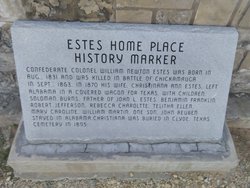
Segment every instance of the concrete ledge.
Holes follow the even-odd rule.
[[[238,162],[237,156],[231,135],[226,125],[224,135],[227,151],[226,156],[222,151],[221,154],[206,153],[200,152],[196,153],[156,154],[126,152],[110,153],[100,153],[82,152],[65,154],[67,153],[46,156],[38,154],[35,149],[31,155],[24,155],[19,151],[22,144],[22,138],[24,133],[22,124],[20,124],[9,156],[8,163],[14,170],[15,176],[27,179],[47,180],[56,179],[71,178],[75,179],[80,178],[102,178],[114,176],[120,178],[140,178],[155,177],[157,178],[164,177],[164,172],[177,171],[228,171],[237,166]]]

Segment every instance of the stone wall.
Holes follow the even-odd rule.
[[[224,26],[232,26],[237,28],[239,35],[238,47],[235,60],[231,89],[231,94],[250,94],[250,0],[38,0],[0,0],[0,126],[16,123],[20,117],[20,105],[18,93],[18,86],[16,80],[12,48],[11,44],[10,27],[13,22],[18,19],[37,20],[83,21],[88,22],[115,22],[138,23],[167,24],[211,25]]]

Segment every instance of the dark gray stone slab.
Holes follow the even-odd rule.
[[[147,25],[103,24],[44,22],[29,22],[21,21],[15,23],[12,29],[13,44],[22,105],[26,136],[29,142],[38,143],[73,143],[80,142],[84,143],[131,142],[143,143],[180,142],[199,142],[203,141],[218,142],[222,137],[227,100],[237,40],[237,33],[235,29],[222,27]]]

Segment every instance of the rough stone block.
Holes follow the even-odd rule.
[[[66,1],[62,0],[57,0],[41,1],[32,0],[28,1],[23,1],[24,6],[26,14],[29,19],[35,19],[58,20],[67,20],[96,21],[105,21],[109,20],[113,12],[112,6],[113,2],[112,0],[79,0],[81,1],[69,0]]]
[[[227,119],[228,126],[235,128],[250,128],[250,97],[246,95],[245,96],[237,97],[233,96],[229,97],[226,120]]]
[[[0,20],[7,21],[13,21],[17,19],[24,19],[25,17],[25,11],[22,5],[22,1],[18,0],[0,0]]]
[[[25,155],[30,155],[31,152],[37,153],[39,155],[53,155],[55,152],[57,148],[58,147],[54,144],[44,144],[42,145],[28,145],[24,146],[20,149],[21,151],[19,152],[21,152]]]
[[[248,51],[246,56],[243,61],[240,67],[240,70],[246,70],[250,71],[250,51]]]
[[[93,153],[98,152],[109,153],[113,153],[128,152],[128,144],[124,143],[114,143],[112,144],[87,144],[87,148],[86,148],[85,152],[91,152]]]
[[[129,7],[146,8],[152,8],[169,9],[191,9],[193,4],[193,1],[195,0],[116,0],[116,6],[119,8]]]
[[[7,22],[0,22],[0,70],[4,72],[5,71],[11,71],[15,70],[14,57],[12,47],[11,37],[10,32],[10,28],[11,24]]]
[[[228,120],[227,122],[229,127],[236,128],[241,128],[245,129],[248,128],[249,130],[250,126],[250,120],[247,120],[243,119],[245,120],[239,119],[235,119],[237,120]]]
[[[237,101],[239,112],[239,119],[246,120],[250,120],[250,97],[248,96],[243,96],[239,98],[238,97]]]
[[[1,126],[3,126],[16,123],[17,125],[20,118],[21,108],[19,94],[16,77],[16,71],[14,70],[7,70],[12,68],[11,67],[8,63],[3,63],[1,57],[0,58],[0,68],[3,67],[1,71],[0,72],[0,116]]]
[[[151,23],[152,19],[152,11],[146,10],[116,10],[116,22],[133,23]]]
[[[0,134],[1,148],[0,150],[2,159],[3,161],[3,157],[4,153],[8,154],[13,140],[13,131],[14,133],[16,129],[15,126],[11,125],[7,125],[9,126],[3,126],[5,127],[0,126]]]
[[[0,51],[0,70],[4,72],[10,72],[15,70],[15,66],[14,57],[13,53],[1,53]]]
[[[49,0],[49,3],[54,7],[58,7],[60,5],[59,0]]]
[[[248,29],[238,29],[239,37],[238,46],[240,47],[244,47],[248,44],[250,43],[250,30]]]
[[[10,90],[7,92],[0,91],[0,115],[7,115],[7,116],[11,115],[15,115],[20,113],[21,109],[20,101],[17,88],[12,90]]]
[[[8,91],[13,90],[14,94],[18,95],[18,93],[17,88],[18,90],[16,74],[15,70],[11,71],[0,71],[0,89],[3,93],[4,90],[5,92]]]
[[[245,11],[248,5],[249,1],[250,0],[242,0],[240,3],[239,7],[238,8],[235,13],[235,14],[231,23],[232,26],[238,26],[238,24],[242,16],[242,15]]]
[[[130,148],[130,152],[146,153],[152,153],[153,149],[152,151],[152,146],[149,144],[143,144],[131,143],[129,144]]]
[[[244,16],[241,20],[239,24],[239,27],[250,28],[250,7],[249,7]]]
[[[233,93],[250,93],[250,71],[244,70],[240,70],[240,71],[234,74],[233,75],[231,85],[230,92]]]
[[[248,51],[250,51],[250,44],[246,44],[245,49]]]
[[[239,108],[237,102],[237,98],[235,97],[229,97],[227,108],[226,118],[227,120],[238,119],[239,117]]]
[[[157,10],[155,21],[157,22],[155,23],[168,24],[189,24],[192,16],[192,11],[190,10],[184,10],[180,11],[174,10],[159,10],[158,12]]]
[[[0,88],[0,127],[9,126],[9,125],[18,124],[19,120],[20,122],[21,114],[21,107],[20,100],[18,92],[18,89],[8,89],[8,91],[3,92],[3,89]]]
[[[56,152],[59,153],[66,153],[64,154],[75,153],[84,152],[86,148],[86,144],[58,144],[57,149],[56,147]]]
[[[85,14],[89,15],[93,13],[99,13],[112,14],[112,7],[113,1],[111,0],[105,0],[107,1],[99,0],[80,0],[78,4],[78,7],[85,12]],[[106,12],[103,12],[104,11]]]
[[[11,53],[12,51],[12,46],[10,30],[11,24],[7,22],[0,22],[0,53]]]
[[[175,153],[181,153],[180,145],[175,143],[165,143],[161,144],[153,144],[152,147],[154,153],[170,153],[168,154]]]
[[[15,124],[16,126],[19,122],[21,118],[21,111],[19,111],[19,113],[11,115],[5,115],[7,114],[3,115],[0,115],[0,127],[4,127],[13,125]]]
[[[44,1],[37,1],[32,0],[28,1],[24,1],[24,7],[28,18],[31,19],[37,19],[41,18],[46,19],[68,20],[71,20],[76,19],[76,14],[75,16],[76,9],[76,5],[72,2],[74,1],[62,1],[60,7],[56,7],[56,2],[49,1],[49,3],[47,3]],[[67,9],[67,13],[66,11]]]
[[[197,152],[198,150],[197,145],[195,144],[189,143],[191,144],[186,143],[188,144],[181,143],[180,146],[181,151],[186,152]]]
[[[231,16],[238,1],[236,0],[201,0],[195,17],[194,24],[207,25],[227,25]]]
[[[198,143],[198,150],[202,152],[206,152],[207,154],[207,152],[211,153],[218,152],[225,152],[225,147],[222,147],[224,146],[220,144],[216,144],[202,143]]]
[[[239,68],[242,61],[244,57],[245,50],[241,49],[237,49],[235,59],[233,71],[236,72]]]

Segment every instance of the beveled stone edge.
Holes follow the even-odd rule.
[[[165,172],[184,171],[213,171],[224,172],[229,171],[237,166],[239,161],[237,155],[233,141],[227,125],[225,129],[225,134],[227,134],[227,143],[229,151],[229,156],[224,158],[215,160],[209,156],[206,158],[202,157],[198,159],[174,157],[169,157],[161,155],[155,156],[148,158],[137,156],[122,156],[114,155],[112,158],[102,157],[92,160],[80,160],[77,158],[72,157],[67,160],[65,160],[54,158],[49,158],[33,155],[35,156],[27,157],[21,156],[16,153],[16,141],[18,134],[20,131],[20,123],[12,145],[7,164],[13,168],[15,176],[25,179],[43,180],[62,179],[67,178],[74,179],[105,178],[114,176],[121,179],[134,178],[149,178],[154,177],[159,178],[164,177]]]
[[[199,159],[203,157],[208,157],[208,155],[212,158],[224,158],[228,157],[229,153],[228,146],[226,142],[227,136],[223,128],[222,138],[217,143],[209,142],[197,142],[193,141],[192,143],[188,142],[171,142],[151,143],[143,144],[135,142],[113,142],[85,143],[50,143],[46,142],[38,144],[30,143],[27,139],[25,135],[24,126],[23,122],[19,125],[18,136],[16,142],[16,152],[19,156],[28,157],[35,155],[42,157],[44,156],[48,158],[55,158],[58,160],[64,159],[66,157],[70,158],[71,157],[78,158],[81,160],[88,160],[103,157],[109,158],[115,156],[137,156],[147,158],[155,156],[168,156],[171,158],[172,156],[186,158]]]

